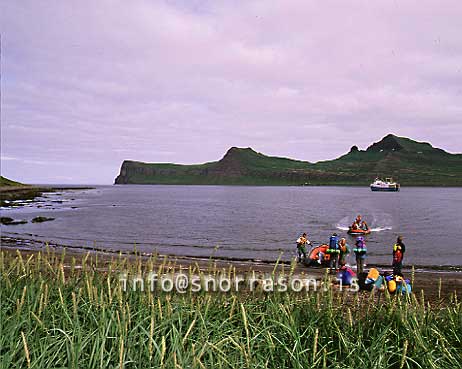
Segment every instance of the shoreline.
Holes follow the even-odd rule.
[[[47,247],[58,250],[70,250],[77,255],[85,254],[89,252],[110,255],[123,255],[127,257],[134,256],[140,256],[147,258],[156,255],[159,257],[166,257],[171,259],[201,261],[209,261],[211,260],[223,263],[236,264],[244,264],[261,265],[261,266],[277,264],[291,266],[292,260],[264,260],[253,258],[225,257],[218,257],[213,255],[207,256],[168,254],[170,253],[148,252],[142,252],[134,250],[119,250],[111,249],[95,246],[76,246],[59,243],[7,235],[2,235],[0,241],[0,248],[15,249],[17,248],[26,251],[42,251]],[[462,278],[462,265],[433,265],[405,264],[402,270],[410,273],[413,269],[419,272],[438,273],[442,274],[449,273],[460,273]],[[391,264],[370,263],[366,266],[376,268],[386,271],[392,271]],[[297,263],[298,268],[309,270],[324,269],[316,266],[308,266],[304,264]]]
[[[63,191],[82,190],[86,190],[93,189],[96,187],[84,186],[43,186],[25,185],[20,186],[0,186],[0,207],[7,207],[12,206],[12,201],[22,201],[35,200],[36,198],[41,196],[45,193],[50,193]]]
[[[354,187],[370,189],[370,184],[360,184],[356,183],[348,184],[343,183],[343,184],[273,184],[235,184],[231,183],[227,184],[217,184],[209,183],[211,184],[197,183],[114,183],[102,186],[106,186],[178,186],[192,186],[211,187],[216,186],[239,187],[344,187],[349,188]],[[424,185],[426,184],[405,184],[403,188],[462,188],[462,185],[440,184],[436,185],[432,184]],[[402,190],[402,184],[400,188]]]
[[[21,243],[25,241],[2,236],[0,246],[1,252],[14,258],[18,251],[22,254],[31,255],[47,252],[51,252],[61,256],[68,267],[88,255],[92,255],[107,263],[120,258],[124,259],[131,263],[141,263],[145,265],[154,261],[155,266],[167,263],[173,269],[181,268],[186,269],[195,266],[202,270],[208,270],[212,266],[219,269],[227,269],[232,268],[242,274],[252,273],[263,274],[283,270],[292,270],[296,275],[309,276],[319,280],[326,276],[326,267],[311,267],[286,261],[266,262],[254,260],[233,260],[209,257],[209,258],[151,253],[141,253],[133,251],[126,251],[104,250],[93,247],[84,247],[80,248],[34,241],[28,243]],[[458,295],[462,294],[462,271],[448,270],[423,269],[415,267],[402,268],[404,276],[413,281],[413,293],[417,296],[424,295],[431,301],[437,301],[442,298],[449,298],[455,294]],[[391,266],[368,264],[366,270],[373,267],[377,268],[381,273],[391,271]],[[330,275],[333,283],[336,275]],[[355,270],[353,264],[351,269]]]

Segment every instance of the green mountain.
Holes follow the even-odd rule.
[[[11,186],[22,186],[24,185],[18,182],[13,181],[2,176],[0,176],[0,187],[6,186],[4,187]]]
[[[432,147],[429,143],[417,142],[410,139],[389,134],[363,151],[353,146],[350,152],[334,160],[314,163],[283,158],[266,156],[249,148],[231,148],[221,160],[198,165],[160,164],[145,163],[133,161],[123,161],[119,176],[115,180],[115,184],[178,184],[265,185],[368,185],[376,176],[385,177],[395,177],[402,185],[435,186],[462,186],[462,154],[449,154],[443,150]]]

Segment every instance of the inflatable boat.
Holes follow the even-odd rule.
[[[365,230],[361,229],[352,229],[352,227],[349,227],[349,229],[347,233],[353,235],[367,235],[371,233],[371,230],[369,229]]]
[[[304,263],[308,266],[328,266],[330,261],[330,254],[327,253],[328,248],[329,250],[329,245],[325,244],[323,244],[313,248],[310,252],[307,259]]]

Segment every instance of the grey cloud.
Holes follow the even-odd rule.
[[[462,152],[460,141],[462,110],[462,34],[459,27],[462,16],[462,6],[459,1],[364,2],[360,1],[249,1],[238,3],[231,1],[108,1],[39,1],[3,2],[0,16],[2,41],[2,175],[29,182],[55,182],[65,181],[111,183],[123,159],[193,163],[219,159],[229,146],[249,146],[266,153],[313,161],[333,158],[344,153],[354,144],[364,147],[390,132],[426,141],[453,152]],[[33,165],[30,160],[48,164],[48,169]]]

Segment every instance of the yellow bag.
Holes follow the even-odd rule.
[[[375,281],[379,278],[380,274],[378,270],[375,268],[371,268],[369,271],[368,276],[367,274],[367,279],[370,279]]]
[[[389,281],[387,285],[388,289],[388,290],[390,293],[394,293],[396,290],[396,284],[395,279],[394,281],[393,279]]]

